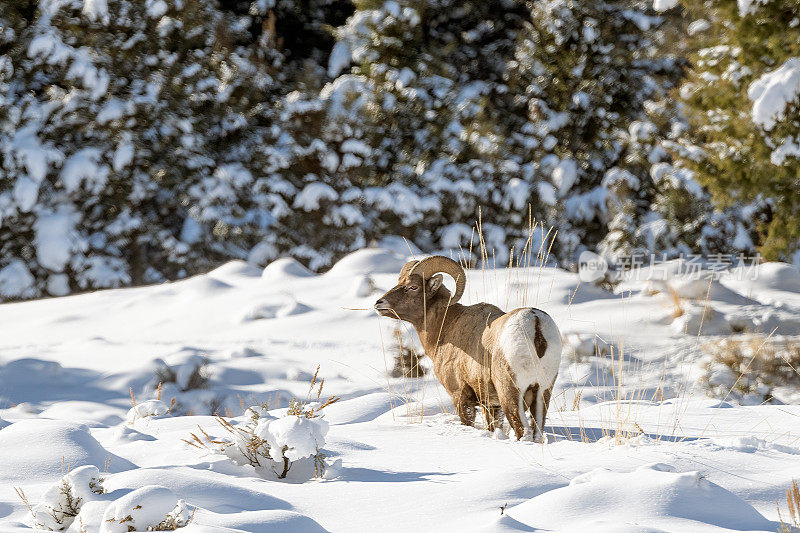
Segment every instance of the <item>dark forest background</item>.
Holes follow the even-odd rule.
[[[791,68],[800,53],[800,6],[793,0],[767,0],[742,10],[735,0],[686,0],[677,5],[634,1],[294,0],[0,0],[0,299],[19,299],[182,278],[238,257],[260,265],[289,254],[317,271],[326,269],[340,256],[390,235],[401,235],[427,252],[478,247],[474,228],[479,216],[486,246],[498,266],[526,244],[531,218],[552,232],[552,259],[568,268],[586,248],[613,259],[627,254],[763,254],[766,258],[793,261],[800,241],[800,98],[791,99],[771,123],[754,120],[751,84],[779,68]]]

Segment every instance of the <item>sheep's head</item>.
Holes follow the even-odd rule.
[[[466,280],[464,271],[456,261],[442,256],[433,256],[420,261],[412,261],[406,264],[402,269],[399,276],[398,285],[391,289],[376,302],[375,307],[380,315],[408,321],[413,323],[422,321],[427,310],[438,302],[442,302],[446,305],[458,301],[463,294]],[[443,279],[441,273],[449,274],[456,282],[455,293],[451,299],[449,290],[443,285]]]

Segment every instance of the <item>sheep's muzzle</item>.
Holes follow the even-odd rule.
[[[377,300],[373,308],[377,311],[379,315],[387,317],[396,317],[391,307],[387,301],[383,297],[382,299]]]

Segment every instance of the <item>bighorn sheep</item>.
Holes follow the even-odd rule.
[[[494,305],[483,303],[467,306],[457,303],[464,291],[466,283],[465,272],[456,261],[442,256],[434,256],[418,261],[407,262],[400,272],[398,284],[376,302],[375,308],[380,315],[410,322],[417,332],[425,352],[432,360],[435,375],[450,395],[463,425],[473,425],[478,404],[484,409],[488,429],[492,432],[499,421],[499,410],[503,411],[518,439],[541,439],[553,385],[558,372],[562,349],[560,332],[550,316],[539,309],[519,308],[506,313]],[[448,274],[456,281],[455,294],[451,297],[440,273]],[[533,429],[525,416],[525,410],[530,410]]]

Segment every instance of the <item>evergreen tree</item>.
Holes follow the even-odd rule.
[[[722,207],[753,204],[744,211],[749,216],[755,214],[756,230],[743,229],[738,233],[750,235],[767,258],[789,258],[800,242],[800,195],[797,191],[800,171],[800,86],[796,80],[800,77],[800,6],[793,0],[775,0],[767,2],[724,0],[705,2],[687,0],[685,4],[703,30],[690,37],[693,51],[690,57],[692,67],[678,95],[683,103],[690,128],[674,151],[678,159],[677,164],[688,171],[711,192],[716,202]]]
[[[569,265],[588,247],[613,258],[629,254],[734,253],[760,246],[772,257],[788,257],[798,244],[796,183],[800,156],[800,90],[791,84],[800,74],[797,6],[787,0],[686,2],[692,24],[679,6],[657,15],[646,0],[575,1],[335,0],[68,0],[6,1],[0,18],[0,298],[23,298],[181,278],[239,257],[260,265],[286,253],[321,271],[343,255],[390,234],[405,236],[428,252],[473,252],[473,259],[501,265],[528,245],[537,250],[542,234],[529,243],[528,214],[558,234],[554,257]],[[687,81],[677,90],[686,54],[692,62]],[[474,224],[480,218],[481,240]]]
[[[168,5],[161,0],[96,2],[68,1],[41,4],[31,25],[21,32],[16,44],[3,58],[12,72],[2,110],[4,117],[2,195],[4,226],[15,234],[2,236],[3,261],[22,260],[37,281],[33,293],[65,294],[68,290],[104,287],[170,279],[209,268],[231,254],[226,239],[229,226],[239,223],[239,202],[251,185],[251,175],[241,167],[235,145],[251,114],[269,94],[271,78],[252,63],[260,58],[242,45],[236,20],[219,12],[212,1],[186,0]]]
[[[652,195],[648,155],[637,154],[637,144],[653,136],[652,124],[645,120],[645,102],[658,97],[661,86],[680,75],[679,62],[670,57],[660,57],[655,37],[663,18],[654,16],[646,5],[628,1],[580,2],[570,0],[546,0],[530,3],[531,19],[522,35],[509,77],[513,82],[511,90],[527,104],[528,128],[536,138],[529,155],[535,166],[540,188],[548,191],[546,221],[558,229],[557,256],[568,262],[575,261],[579,252],[586,247],[594,248],[610,229],[604,248],[617,254],[631,252],[622,244],[631,238],[642,221]]]
[[[525,4],[510,2],[448,2],[415,0],[402,2],[356,2],[356,12],[337,33],[339,40],[331,57],[332,71],[353,65],[329,87],[328,109],[373,150],[369,158],[350,173],[370,187],[364,190],[364,205],[379,214],[373,222],[374,233],[399,233],[430,249],[477,248],[477,238],[470,226],[482,211],[490,253],[502,264],[508,256],[508,246],[524,234],[528,202],[536,202],[536,194],[532,191],[530,165],[526,168],[517,152],[523,152],[529,136],[520,130],[523,120],[506,81],[506,64],[513,55],[516,39],[526,14]]]

